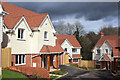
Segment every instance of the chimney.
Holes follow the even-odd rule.
[[[100,35],[101,39],[104,35],[104,34],[101,30]]]

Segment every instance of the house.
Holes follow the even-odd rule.
[[[114,69],[114,70],[118,68],[119,66],[120,68],[120,63],[117,61],[120,61],[119,57],[120,59],[120,51],[116,48],[118,45],[118,35],[110,35],[104,36],[104,33],[100,32],[100,35],[101,37],[98,41],[94,47],[92,51],[93,52],[92,55],[92,60],[94,61],[95,65],[95,67],[98,67],[106,69]]]
[[[12,66],[16,66],[33,67],[40,67],[45,68],[49,71],[51,68],[55,68],[58,69],[59,67],[59,65],[63,64],[63,59],[64,49],[61,45],[59,39],[58,35],[57,37],[57,33],[55,30],[49,15],[48,13],[41,14],[30,11],[5,2],[1,2],[1,5],[4,11],[5,11],[9,14],[6,16],[4,16],[3,31],[4,34],[3,47],[12,48]],[[80,45],[74,47],[78,48],[80,47]],[[74,44],[76,43],[75,41]]]
[[[80,62],[82,58],[81,53],[80,55],[81,51],[81,47],[82,48],[79,43],[75,37],[76,36],[70,35],[65,35],[59,34],[58,36],[57,34],[58,41],[63,49],[66,51],[63,53],[64,55],[67,54],[69,55],[69,60],[68,58],[69,63],[78,65],[79,66],[80,66]],[[64,64],[64,63],[63,62],[63,64]]]

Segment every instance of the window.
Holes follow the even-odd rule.
[[[44,40],[47,40],[48,38],[48,32],[46,30],[44,33]]]
[[[100,49],[97,49],[97,53],[95,53],[99,55],[100,53]]]
[[[72,52],[77,52],[77,48],[72,48]]]
[[[73,59],[73,63],[78,63],[78,59]]]
[[[67,52],[67,48],[63,49]]]
[[[100,61],[96,61],[96,65],[100,65]]]
[[[24,39],[24,33],[25,29],[23,29],[19,28],[18,31],[18,39]]]
[[[108,54],[108,49],[105,49],[105,54]]]
[[[15,64],[17,65],[21,65],[25,64],[25,55],[15,55]]]

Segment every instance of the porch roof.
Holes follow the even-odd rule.
[[[106,61],[111,61],[111,59],[107,56],[109,55],[102,55],[99,61],[104,61],[105,60]],[[103,59],[104,59],[104,60],[103,60]]]
[[[81,58],[83,57],[79,54],[72,54],[72,58]]]
[[[50,46],[44,45],[41,50],[40,53],[49,54],[55,53],[59,53],[64,52],[63,48],[60,46]]]

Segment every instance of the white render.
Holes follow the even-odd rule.
[[[37,30],[32,30],[28,27],[30,26],[28,25],[26,20],[24,19],[26,18],[21,18],[21,21],[20,19],[19,23],[16,24],[15,28],[13,28],[13,32],[11,33],[7,33],[9,40],[7,47],[11,47],[12,49],[12,54],[40,54],[40,51],[43,45],[48,45],[53,46],[57,45],[55,43],[57,42],[55,42],[57,38],[57,37],[53,35],[53,30],[55,33],[55,30],[51,22],[49,15],[48,14],[42,23]],[[25,38],[23,40],[19,40],[18,37],[18,28],[26,29],[25,30]],[[47,31],[48,33],[48,41],[44,41],[44,31]],[[9,29],[5,29],[5,26],[4,29],[5,30],[7,31]]]
[[[72,54],[81,54],[81,48],[79,47],[73,47],[70,42],[66,39],[61,45],[61,46],[63,49],[67,48],[67,52],[64,53],[69,53],[69,55],[70,57],[68,58],[72,58]],[[77,52],[72,52],[72,48],[76,48],[77,50]]]
[[[108,42],[106,41],[104,41],[104,42],[100,48],[96,45],[94,49],[93,50],[92,56],[92,60],[101,60],[99,59],[103,56],[102,55],[106,53],[105,50],[106,49],[108,49],[108,54],[107,54],[110,59],[112,60],[111,54],[112,52],[112,48]],[[97,49],[100,49],[100,54],[97,54]]]

